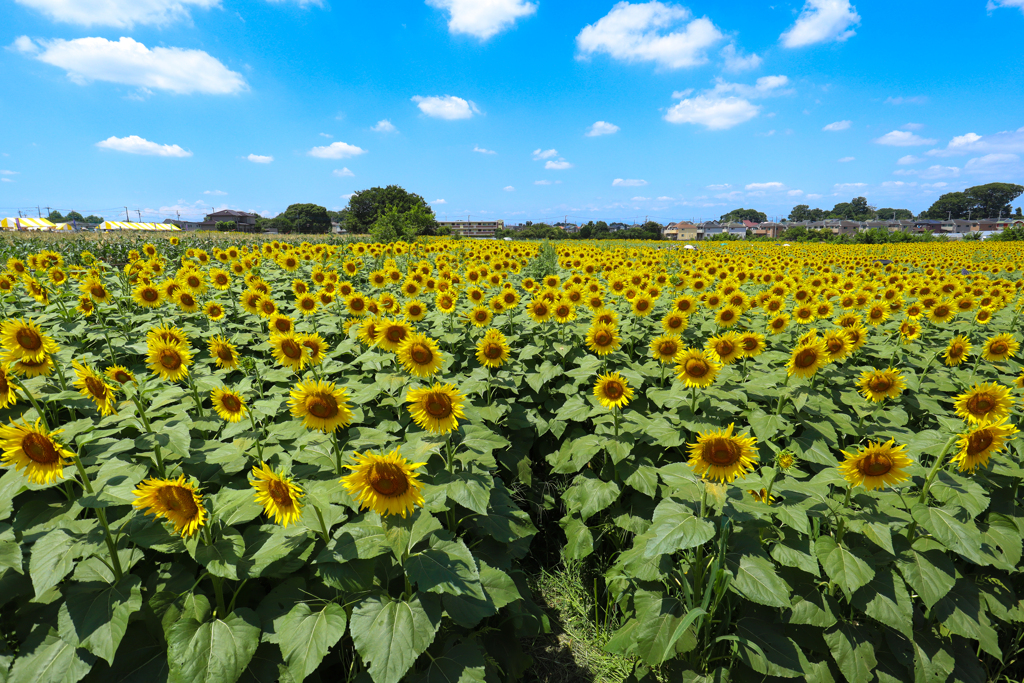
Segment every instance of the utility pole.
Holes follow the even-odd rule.
[[[41,207],[37,206],[37,214],[40,219],[41,217],[41,213],[40,208]]]
[[[127,207],[123,207],[125,208],[126,216],[126,222],[130,222],[130,218],[129,216]]]
[[[141,219],[141,214],[140,210],[137,209],[137,213],[139,220],[140,224],[142,222]]]

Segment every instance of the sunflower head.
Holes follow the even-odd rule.
[[[621,338],[615,326],[601,323],[595,321],[591,326],[588,331],[586,339],[586,344],[591,351],[600,356],[607,355],[618,349],[621,344]]]
[[[656,337],[651,341],[650,346],[652,357],[663,364],[668,364],[674,362],[675,357],[683,347],[681,340],[677,335],[668,334]]]
[[[114,413],[115,393],[114,388],[109,385],[91,368],[73,360],[72,364],[76,374],[74,385],[84,397],[89,398],[96,406],[101,415],[106,416]]]
[[[417,377],[424,378],[431,377],[439,371],[443,362],[444,358],[435,340],[421,333],[411,333],[398,345],[397,354],[399,360],[408,372]]]
[[[410,389],[407,395],[406,402],[410,404],[409,409],[414,421],[421,427],[433,433],[446,434],[458,428],[458,419],[465,417],[463,411],[465,396],[458,391],[455,385],[435,383],[432,387],[426,387]]]
[[[706,479],[724,482],[732,482],[735,478],[745,476],[757,463],[758,457],[755,450],[756,439],[747,435],[739,436],[733,434],[734,424],[730,424],[727,429],[698,434],[697,442],[689,445],[690,459],[688,463],[695,473]]]
[[[909,475],[904,470],[914,462],[905,453],[906,445],[896,445],[894,440],[890,439],[887,443],[871,442],[855,451],[843,452],[845,459],[839,466],[840,471],[852,487],[862,485],[869,490],[883,488],[887,485],[894,486],[908,479]]]
[[[1005,361],[1015,356],[1020,349],[1020,345],[1011,333],[1002,333],[992,337],[985,342],[983,347],[982,356],[987,361],[994,362]]]
[[[766,341],[764,335],[754,332],[746,332],[739,335],[738,345],[741,351],[742,357],[755,357],[763,353],[766,347]]]
[[[136,382],[133,373],[123,366],[116,365],[106,368],[105,373],[108,379],[121,385],[131,382]]]
[[[1009,388],[995,383],[984,383],[975,385],[954,399],[954,408],[957,415],[968,422],[974,424],[980,424],[984,422],[993,422],[1008,416],[1013,406],[1014,401]]]
[[[225,421],[234,423],[239,421],[247,414],[247,410],[244,399],[241,394],[227,387],[214,388],[210,393],[213,406],[218,415]]]
[[[23,469],[28,480],[35,484],[45,485],[63,477],[63,468],[71,463],[73,456],[67,449],[54,438],[61,430],[51,432],[41,425],[41,421],[37,419],[34,424],[12,422],[8,425],[0,427],[0,449],[2,449],[2,461],[4,465],[13,466],[19,471]]]
[[[326,433],[334,432],[338,427],[347,427],[353,417],[348,405],[348,394],[346,389],[337,387],[334,383],[315,380],[306,380],[298,384],[290,393],[290,403],[292,416],[303,419],[303,425],[308,429],[316,429]]]
[[[906,382],[900,372],[890,368],[885,370],[864,371],[858,381],[859,390],[868,401],[881,403],[886,399],[896,398],[906,389]]]
[[[301,516],[303,492],[284,472],[274,472],[265,462],[261,462],[260,467],[253,467],[252,474],[254,478],[249,484],[255,489],[254,495],[257,503],[263,506],[265,513],[281,526],[286,527],[297,521]]]
[[[302,344],[299,336],[293,333],[272,334],[270,340],[272,354],[278,363],[296,372],[300,372],[305,366],[309,360],[309,350]]]
[[[728,365],[743,357],[743,350],[740,344],[740,334],[731,331],[709,338],[706,344],[706,348],[715,354],[722,363]]]
[[[345,466],[353,472],[342,478],[341,482],[347,491],[354,496],[362,508],[368,508],[382,516],[400,514],[403,518],[423,504],[422,485],[418,479],[419,473],[414,471],[427,463],[409,463],[397,449],[389,453],[379,454],[368,451],[361,454],[356,453],[356,464]]]
[[[0,324],[0,341],[6,351],[9,360],[22,359],[30,361],[40,361],[49,354],[56,353],[59,349],[56,343],[46,335],[34,321],[23,319],[9,319]]]
[[[147,365],[154,374],[166,381],[177,381],[186,377],[189,372],[188,368],[192,361],[191,353],[188,348],[167,342],[157,341],[150,344],[147,360]]]
[[[985,467],[991,456],[1004,449],[1012,436],[1018,432],[1014,425],[1008,423],[1006,417],[992,422],[983,422],[961,434],[957,443],[959,450],[957,454],[952,458],[952,462],[958,465],[960,472],[969,471],[973,472],[979,467]]]
[[[147,515],[151,514],[169,521],[174,525],[174,531],[185,537],[194,535],[206,522],[207,512],[203,504],[202,495],[192,483],[182,473],[177,480],[153,478],[142,481],[133,492],[135,496],[133,507],[143,511]]]
[[[504,335],[497,329],[491,328],[484,335],[477,344],[477,359],[484,367],[495,368],[499,367],[508,361],[510,356],[510,348]]]
[[[601,405],[610,410],[617,408],[622,409],[631,401],[635,392],[630,388],[626,379],[616,372],[599,375],[595,382],[593,393],[595,397]]]
[[[675,375],[688,387],[704,388],[711,385],[722,367],[721,363],[717,355],[712,351],[688,348],[678,352],[675,358]]]
[[[787,365],[788,376],[796,376],[806,379],[811,377],[828,364],[828,352],[823,340],[815,337],[797,346],[793,351],[790,360]]]

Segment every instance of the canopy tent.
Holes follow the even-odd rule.
[[[54,224],[47,219],[22,217],[16,218],[11,217],[0,220],[0,228],[7,230],[50,230],[54,228]]]
[[[72,222],[63,222],[61,223],[56,223],[52,229],[52,230],[57,231],[71,231],[75,230],[75,224]]]
[[[152,231],[180,231],[179,227],[173,224],[167,223],[150,223],[132,222],[106,221],[98,226],[98,229],[103,231],[112,230],[129,230]]]

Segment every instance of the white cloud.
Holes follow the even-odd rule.
[[[811,199],[819,199],[824,195],[820,194],[808,194],[807,193],[806,198]]]
[[[88,37],[71,40],[40,41],[38,45],[29,41],[27,45],[22,39],[15,41],[15,47],[25,54],[45,63],[64,69],[72,82],[83,85],[91,81],[103,81],[180,94],[235,94],[249,89],[242,75],[227,68],[220,61],[203,51],[178,48],[155,47],[151,49],[129,37],[123,37],[117,42],[98,37]]]
[[[505,192],[511,192],[515,191],[515,187],[510,185],[503,188]]]
[[[923,138],[914,133],[907,131],[894,130],[874,140],[875,143],[883,145],[903,147],[911,146],[934,145],[938,140]]]
[[[221,0],[15,0],[20,4],[43,13],[53,21],[88,26],[100,25],[122,28],[130,28],[137,24],[150,25],[164,25],[181,20],[190,20],[190,8],[207,9],[219,6]]]
[[[512,26],[517,19],[532,15],[537,10],[537,4],[523,0],[427,0],[427,5],[449,12],[450,18],[448,23],[449,31],[454,34],[467,34],[485,40]]]
[[[834,189],[838,191],[853,189],[858,189],[866,187],[868,185],[865,183],[860,182],[856,183],[838,183],[834,185]]]
[[[533,160],[537,161],[554,157],[558,155],[557,150],[553,149],[545,150],[539,148],[532,153]]]
[[[837,161],[841,163],[846,163],[851,162],[855,160],[855,157],[849,156],[841,158]]]
[[[797,189],[795,190],[790,190],[786,193],[790,196],[799,196],[803,194],[802,190]]]
[[[488,155],[494,155],[498,153],[493,150],[485,149],[475,145],[472,151],[475,152]]]
[[[714,184],[712,185],[707,185],[707,189],[715,191],[730,189],[732,188],[732,184]]]
[[[754,69],[759,67],[763,61],[761,57],[756,54],[745,55],[735,47],[735,45],[730,43],[723,48],[720,54],[724,61],[724,70],[732,72],[739,72]]]
[[[774,96],[791,93],[793,90],[783,90],[789,83],[788,77],[784,75],[771,75],[758,78],[753,86],[744,84],[727,82],[720,78],[716,79],[716,84],[714,88],[707,92],[712,95],[719,95],[727,93],[732,93],[747,98],[753,98]]]
[[[437,204],[442,205],[447,204],[447,201],[444,199],[436,199],[430,204]]]
[[[835,132],[849,129],[852,121],[846,120],[842,120],[831,123],[823,127],[823,131]]]
[[[1000,8],[1016,8],[1024,12],[1024,0],[990,0],[987,4],[987,10],[991,12],[992,10]]]
[[[949,183],[941,182],[936,182],[931,184],[927,183],[922,184],[921,187],[926,188],[941,188],[946,187]]]
[[[616,125],[603,121],[598,121],[593,124],[585,135],[589,137],[593,137],[617,133],[621,129]]]
[[[636,196],[631,199],[631,201],[650,201],[650,198],[640,196]]]
[[[326,146],[313,147],[308,153],[308,155],[319,158],[334,159],[342,159],[357,156],[366,153],[366,150],[362,149],[357,146],[338,141]]]
[[[924,124],[916,123],[908,123],[901,127],[904,129],[913,131],[915,130],[919,130],[924,128]]]
[[[906,155],[897,160],[897,164],[902,165],[907,165],[912,164],[919,163],[925,159],[911,155]]]
[[[550,170],[565,170],[573,167],[573,164],[563,159],[559,159],[557,160],[548,160],[545,164],[545,169]]]
[[[226,192],[219,190],[207,190],[209,191],[204,191],[204,195],[219,196],[226,196],[227,194]]]
[[[332,175],[336,177],[354,177],[354,173],[346,167],[340,169],[336,169],[332,171]]]
[[[644,186],[648,184],[647,180],[639,179],[627,179],[617,178],[613,180],[612,186],[619,187],[635,187]]]
[[[348,193],[350,194],[345,194],[340,196],[340,198],[347,200],[352,199],[350,198],[354,196],[354,193]]]
[[[964,166],[964,172],[972,174],[979,174],[1002,173],[1007,174],[1020,171],[1020,158],[1017,154],[1003,153],[993,153],[981,157],[969,159]]]
[[[391,123],[389,119],[384,119],[377,122],[371,129],[372,131],[384,133],[390,133],[397,132],[397,128]]]
[[[274,160],[273,156],[269,156],[250,154],[245,158],[249,161],[253,163],[264,164],[269,164]]]
[[[693,16],[688,9],[655,1],[634,4],[624,1],[616,4],[609,13],[593,24],[587,26],[577,35],[576,42],[580,56],[590,56],[596,53],[605,53],[615,59],[631,62],[649,61],[666,68],[680,68],[700,65],[707,61],[706,50],[725,37],[706,16],[684,23]]]
[[[672,197],[666,196],[660,196],[656,199],[659,201],[674,201],[676,200]]]
[[[326,133],[319,133],[319,135],[328,139],[332,139],[333,137],[333,135]]]
[[[888,97],[885,101],[886,104],[900,105],[905,104],[917,104],[921,105],[929,103],[928,97],[924,96],[901,97]]]
[[[0,170],[0,175],[8,176],[11,175],[17,175],[20,173],[18,172],[7,170]]]
[[[751,183],[746,185],[745,189],[749,191],[754,190],[780,190],[785,188],[784,184],[780,182],[767,182],[763,183]]]
[[[927,154],[931,156],[948,156],[963,155],[975,153],[1024,153],[1024,126],[1014,131],[1004,131],[990,135],[982,136],[972,132],[964,135],[955,137],[948,143],[946,148],[930,150]]]
[[[552,183],[551,181],[547,180],[539,180],[534,182],[535,185],[551,185]]]
[[[672,99],[682,99],[688,97],[695,91],[694,88],[689,88],[679,91],[675,91],[671,94]]]
[[[905,176],[918,176],[923,179],[950,178],[959,177],[960,171],[959,167],[949,166],[934,165],[922,170],[912,169],[901,169],[894,171],[894,175]]]
[[[784,47],[792,48],[801,47],[821,42],[844,41],[856,34],[850,27],[860,24],[860,18],[848,0],[807,0],[794,25],[779,37]]]
[[[193,152],[182,149],[179,145],[160,144],[146,140],[136,135],[131,135],[123,138],[112,137],[96,143],[96,147],[132,154],[171,157],[191,157]]]
[[[703,125],[710,130],[722,130],[730,128],[756,117],[761,108],[740,97],[720,97],[700,95],[694,98],[684,99],[668,109],[664,117],[667,122],[680,124],[689,123]]]
[[[472,117],[474,113],[480,113],[474,102],[455,96],[445,95],[443,96],[431,96],[427,97],[417,96],[412,97],[411,101],[415,102],[420,110],[426,115],[447,120],[467,119]]]
[[[4,182],[11,183],[16,182],[10,178],[6,177],[2,177],[4,178],[0,178],[0,182]]]

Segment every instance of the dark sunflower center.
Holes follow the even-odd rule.
[[[702,454],[704,460],[714,465],[721,467],[726,467],[735,464],[740,458],[741,452],[739,446],[731,440],[719,437],[715,437],[703,445]]]
[[[618,400],[624,395],[624,388],[622,384],[615,380],[609,380],[605,383],[603,391],[606,397],[614,402]]]
[[[288,487],[284,482],[277,480],[271,480],[268,484],[267,491],[272,500],[279,506],[286,507],[291,507],[293,503]]]
[[[542,316],[546,315],[548,310],[546,306],[540,304],[535,307],[535,312],[537,316]]]
[[[409,306],[408,312],[411,317],[419,317],[422,313],[422,309],[418,306]]]
[[[106,295],[105,289],[101,286],[95,286],[90,289],[91,295],[96,298],[101,299]]]
[[[433,359],[433,353],[429,347],[420,343],[412,344],[410,351],[410,356],[415,363],[419,365],[425,365],[430,363]]]
[[[883,393],[889,391],[893,385],[889,379],[885,377],[873,377],[868,384],[869,388],[872,392],[879,393]]]
[[[747,337],[749,338],[744,338],[741,342],[741,347],[744,351],[748,352],[756,350],[758,346],[758,339],[751,337]]]
[[[218,358],[225,362],[229,362],[233,360],[233,354],[230,348],[226,346],[219,346],[216,351]]]
[[[302,353],[302,346],[292,339],[284,339],[281,344],[281,352],[287,357],[293,360],[301,359]]]
[[[942,306],[937,306],[934,311],[936,317],[947,317],[950,311],[948,307],[944,305]]]
[[[331,419],[338,415],[339,409],[335,397],[329,394],[323,395],[316,395],[307,399],[307,411],[315,417],[324,420]]]
[[[19,345],[24,349],[31,351],[38,350],[42,345],[42,339],[40,335],[32,329],[26,328],[22,328],[17,331],[16,338]]]
[[[994,438],[990,430],[986,429],[975,432],[968,437],[967,454],[971,456],[975,456],[986,451],[992,445]]]
[[[638,311],[644,311],[648,309],[650,305],[648,301],[642,299],[638,301],[636,306]]]
[[[827,341],[826,343],[829,353],[834,354],[839,352],[843,350],[844,344],[842,340],[833,338]]]
[[[86,377],[84,381],[86,387],[90,394],[99,400],[105,400],[107,396],[107,390],[102,381],[94,377]]]
[[[977,394],[969,398],[966,404],[968,411],[975,415],[983,415],[993,410],[995,406],[995,400],[989,394],[984,393]]]
[[[182,364],[182,359],[179,353],[173,349],[165,349],[160,352],[159,361],[160,365],[167,370],[172,371],[179,369]]]
[[[499,359],[502,355],[503,349],[500,345],[493,342],[488,342],[484,348],[483,353],[486,358],[493,360]]]
[[[376,463],[373,467],[369,476],[369,482],[374,491],[385,497],[397,497],[402,495],[409,489],[409,481],[404,471],[396,465],[389,463]]]
[[[159,296],[158,292],[156,290],[147,288],[142,291],[141,296],[144,301],[150,302],[154,302],[158,300]]]
[[[113,379],[118,382],[122,384],[126,383],[130,380],[130,376],[126,373],[119,370],[114,373]]]
[[[681,326],[683,321],[679,316],[674,316],[669,319],[668,324],[669,329],[677,329]]]
[[[799,353],[794,361],[794,363],[797,367],[804,368],[812,367],[818,360],[818,353],[812,349],[805,349]]]
[[[691,359],[686,362],[684,369],[687,375],[691,377],[700,378],[706,375],[710,371],[710,367],[703,359]]]
[[[438,393],[431,393],[427,398],[425,402],[425,409],[433,418],[441,419],[449,417],[452,413],[452,406],[451,399],[446,394]]]
[[[291,322],[285,319],[277,319],[274,324],[276,329],[277,329],[281,332],[287,332],[291,331]]]
[[[301,307],[305,310],[309,311],[315,309],[315,300],[306,298],[301,301]]]
[[[888,473],[893,467],[893,462],[889,457],[883,454],[870,454],[860,463],[860,468],[863,475],[875,477],[882,476]]]
[[[678,349],[676,343],[671,341],[663,341],[659,346],[658,352],[662,356],[674,356]]]
[[[407,335],[405,328],[400,326],[389,326],[385,334],[386,337],[390,342],[397,343],[403,340]]]
[[[221,397],[221,405],[228,413],[236,413],[240,412],[242,405],[241,401],[236,397],[230,394],[226,394]]]
[[[485,321],[487,318],[487,311],[478,311],[474,313],[476,321],[481,322]]]
[[[180,513],[181,517],[191,518],[198,514],[198,508],[196,505],[191,491],[183,487],[175,486],[163,486],[157,493],[157,497],[162,506],[168,511]]]
[[[722,340],[716,346],[716,351],[721,357],[726,358],[730,356],[735,350],[735,346],[731,342]]]
[[[58,462],[59,456],[51,440],[47,437],[43,435],[35,433],[29,433],[23,437],[21,445],[22,449],[29,458],[35,462],[42,465],[49,465]]]
[[[188,306],[194,306],[195,302],[194,298],[190,295],[186,293],[183,293],[180,298],[183,305]]]
[[[1008,350],[1008,346],[1006,342],[1002,341],[998,341],[989,346],[989,350],[990,354],[995,355],[1001,355],[1006,354]]]
[[[734,313],[729,309],[722,310],[721,319],[724,321],[729,321],[734,317]]]
[[[594,336],[594,340],[596,345],[601,347],[610,345],[613,341],[614,337],[611,333],[605,330],[599,330]]]

